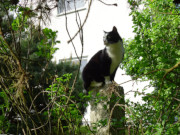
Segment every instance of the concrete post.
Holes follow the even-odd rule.
[[[123,87],[119,86],[114,82],[111,84],[103,86],[105,87],[100,88],[96,88],[92,90],[92,99],[90,102],[91,107],[90,114],[90,119],[91,127],[93,130],[93,127],[97,127],[97,131],[96,135],[125,135],[125,110],[124,103],[125,105],[124,96],[124,91]]]

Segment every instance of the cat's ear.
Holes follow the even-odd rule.
[[[105,34],[108,32],[104,31]]]
[[[117,32],[117,28],[114,26],[112,31],[115,32]]]

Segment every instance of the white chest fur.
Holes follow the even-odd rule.
[[[123,59],[124,54],[124,50],[122,41],[120,41],[114,44],[111,44],[107,46],[106,45],[107,52],[112,61],[111,65],[110,66],[110,73],[111,75],[114,71],[122,61]]]

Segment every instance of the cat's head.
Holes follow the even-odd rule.
[[[104,35],[103,40],[104,40],[104,44],[108,46],[108,45],[113,44],[114,44],[120,41],[121,43],[122,41],[122,39],[119,34],[116,27],[114,26],[112,30],[113,31],[107,32],[104,31]]]

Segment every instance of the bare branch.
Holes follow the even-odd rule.
[[[80,31],[81,31],[85,24],[89,15],[92,3],[92,0],[90,0],[90,1],[87,13],[84,21],[82,25],[81,25],[79,29],[71,39],[66,42],[69,43],[73,40],[74,40],[74,39]]]
[[[104,4],[104,5],[111,6],[118,6],[117,3],[112,4],[108,4],[101,0],[97,0],[100,2]]]

